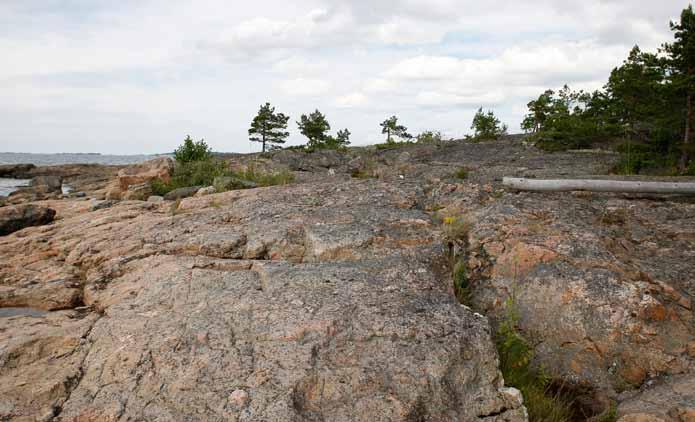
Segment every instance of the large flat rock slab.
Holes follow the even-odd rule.
[[[39,418],[50,408],[56,421],[160,420],[387,421],[527,420],[517,391],[504,387],[487,319],[458,303],[452,293],[445,246],[430,216],[416,207],[424,198],[422,187],[414,183],[390,184],[373,181],[348,181],[247,190],[187,199],[176,205],[126,201],[98,211],[74,210],[50,227],[33,229],[0,241],[0,285],[15,309],[23,301],[43,310],[56,309],[55,298],[65,294],[64,308],[87,306],[94,321],[86,331],[76,331],[75,364],[61,365],[77,371],[60,397],[22,411],[29,417]],[[15,402],[30,401],[29,394],[19,391]],[[20,319],[10,318],[11,329],[20,329]],[[47,379],[57,383],[65,377],[48,373]],[[0,385],[8,382],[3,370],[0,366]],[[68,325],[58,321],[56,330]]]

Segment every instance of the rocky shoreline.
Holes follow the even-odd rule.
[[[264,155],[228,157],[229,165],[288,169],[296,173],[296,184],[210,194],[211,190],[176,201],[152,202],[132,192],[170,170],[163,160],[132,167],[82,166],[17,170],[14,174],[62,178],[85,197],[44,192],[49,180],[10,197],[0,211],[27,205],[55,210],[55,222],[0,236],[0,308],[13,310],[0,315],[0,420],[113,421],[119,420],[428,421],[528,421],[519,391],[506,385],[499,369],[494,332],[512,303],[519,314],[518,328],[534,347],[534,364],[574,393],[577,419],[597,420],[614,410],[619,421],[695,421],[695,329],[693,309],[695,290],[695,202],[692,198],[578,193],[540,194],[508,192],[501,187],[501,176],[546,177],[581,177],[607,174],[616,158],[608,154],[577,152],[546,154],[514,138],[488,143],[451,142],[380,150],[368,148],[312,153],[286,150]],[[457,262],[464,270],[466,295],[456,295],[451,271]],[[452,239],[452,221],[466,222]]]

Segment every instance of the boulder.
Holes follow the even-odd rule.
[[[31,171],[37,167],[33,164],[9,164],[7,165],[0,165],[0,178],[12,178],[21,179],[30,178]]]
[[[160,203],[164,201],[164,198],[161,196],[155,195],[151,195],[153,196],[148,197],[147,202],[154,203]]]
[[[43,225],[47,224],[53,221],[56,213],[53,209],[30,204],[25,205],[7,206],[0,208],[0,236],[4,236],[27,227]]]
[[[31,186],[37,195],[62,194],[62,190],[63,182],[62,177],[53,175],[48,175],[44,176],[37,176],[32,179]]]
[[[171,158],[165,157],[160,157],[146,162],[130,166],[123,169],[118,172],[118,186],[122,192],[128,191],[131,185],[139,185],[157,179],[167,182],[171,180],[171,175],[174,168],[174,162]]]
[[[142,183],[129,185],[128,190],[122,194],[121,199],[126,200],[139,200],[143,201],[152,195],[152,189],[149,182]]]
[[[194,196],[202,186],[192,186],[190,187],[184,187],[173,190],[164,195],[164,200],[172,201],[189,197]]]
[[[209,187],[204,187],[199,189],[194,196],[198,197],[213,194],[216,192],[214,186],[207,186]]]
[[[231,190],[242,189],[251,189],[259,186],[254,182],[246,180],[231,176],[219,176],[214,179],[213,184],[214,189],[218,192],[223,192]]]

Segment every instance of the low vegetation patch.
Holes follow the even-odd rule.
[[[466,218],[458,216],[459,217],[447,217],[443,219],[444,227],[444,232],[447,239],[452,242],[460,243],[466,239],[471,228],[471,224]]]
[[[569,395],[563,388],[557,388],[543,371],[532,367],[534,352],[531,346],[518,330],[519,313],[513,294],[506,302],[506,315],[499,324],[495,337],[495,341],[500,360],[500,366],[506,385],[519,389],[524,397],[524,404],[528,409],[530,422],[569,422],[577,419],[577,412]],[[450,245],[451,258],[454,263],[452,276],[454,292],[458,301],[466,306],[472,306],[473,298],[473,290],[466,261],[469,233],[472,226],[469,220],[460,216],[443,218],[445,236]]]
[[[540,370],[533,369],[531,365],[534,353],[532,348],[521,334],[517,328],[519,316],[513,295],[506,302],[506,317],[500,322],[496,335],[496,344],[500,360],[500,368],[506,384],[520,390],[524,398],[524,403],[529,413],[529,421],[558,422],[568,422],[574,420],[574,414],[573,403],[564,396],[562,391],[557,391],[553,388],[550,378]]]
[[[162,196],[169,192],[179,188],[194,186],[214,186],[215,179],[225,176],[233,177],[241,182],[233,188],[242,188],[288,184],[294,181],[294,174],[288,170],[272,171],[263,171],[251,163],[243,171],[231,171],[225,161],[213,158],[211,151],[204,141],[194,142],[188,136],[183,144],[175,151],[176,164],[170,181],[166,182],[160,179],[151,181],[151,187],[154,194]]]
[[[468,172],[466,168],[462,167],[455,172],[453,176],[458,179],[463,180],[467,179],[468,177]]]
[[[261,187],[280,185],[285,185],[294,182],[294,174],[288,170],[266,171],[259,169],[252,163],[247,166],[245,170],[234,172],[229,172],[225,174],[233,177],[252,182]]]

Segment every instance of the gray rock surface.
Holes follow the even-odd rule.
[[[190,187],[186,187],[175,189],[169,192],[164,195],[164,199],[168,201],[173,201],[179,199],[187,198],[195,195],[202,186],[192,186]]]
[[[0,243],[0,253],[9,258],[0,264],[6,295],[16,301],[57,296],[55,277],[74,280],[81,289],[62,285],[63,291],[77,291],[93,319],[69,352],[54,353],[78,359],[55,362],[67,371],[51,375],[51,382],[69,387],[38,398],[20,392],[6,399],[4,418],[37,417],[52,408],[60,421],[136,419],[153,420],[275,420],[390,421],[527,420],[518,395],[503,386],[487,320],[457,303],[451,294],[444,251],[427,214],[412,207],[423,192],[415,185],[398,187],[374,181],[342,183],[311,184],[236,191],[183,200],[174,216],[147,202],[124,202],[94,215],[79,213],[68,215],[49,231],[37,231],[15,241]],[[43,332],[15,347],[21,356]],[[38,277],[26,264],[39,260],[44,269]],[[0,373],[0,383],[11,389],[16,379]],[[12,364],[19,374],[28,363]],[[35,279],[31,288],[24,286],[28,278]],[[78,367],[78,377],[68,369]]]
[[[224,192],[229,190],[240,189],[249,189],[258,187],[258,185],[254,182],[246,180],[231,176],[220,176],[215,178],[213,182],[213,186],[217,192]]]

